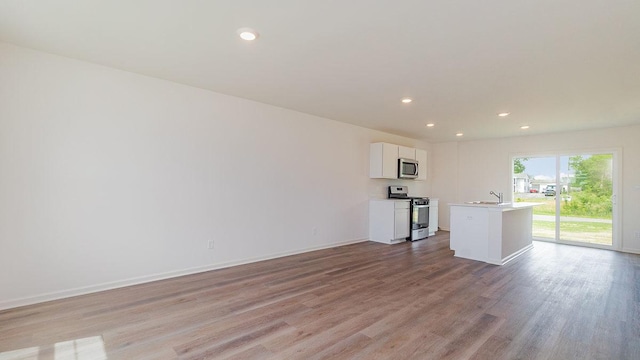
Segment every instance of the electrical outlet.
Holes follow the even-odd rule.
[[[208,243],[208,249],[214,249],[214,242],[213,240],[209,240]]]
[[[636,231],[635,233],[635,237],[636,239],[640,239],[640,231]]]
[[[317,236],[318,235],[318,231],[317,227],[313,227],[312,230],[312,234],[313,236]]]

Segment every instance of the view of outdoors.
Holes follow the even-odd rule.
[[[613,153],[568,156],[524,157],[514,159],[513,189],[515,202],[535,202],[544,204],[533,208],[533,238],[541,238],[607,245],[612,245],[612,217],[613,207],[612,203],[613,185]],[[556,223],[559,223],[559,233],[556,233]]]

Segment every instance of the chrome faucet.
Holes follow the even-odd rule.
[[[497,197],[498,199],[498,203],[503,203],[503,193],[499,192],[501,193],[495,193],[494,191],[490,191],[490,195],[493,195]]]

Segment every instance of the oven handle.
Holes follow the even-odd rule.
[[[412,205],[412,207],[417,208],[425,208],[431,206],[429,205]]]

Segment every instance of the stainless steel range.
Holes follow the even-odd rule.
[[[429,197],[412,197],[408,196],[408,186],[388,186],[388,198],[393,199],[410,199],[410,217],[411,235],[409,239],[412,241],[420,240],[428,237],[429,231]]]

